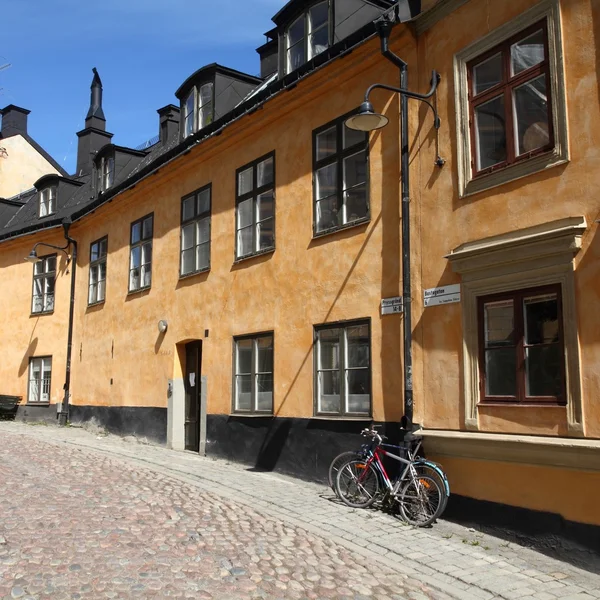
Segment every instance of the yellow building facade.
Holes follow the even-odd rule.
[[[0,228],[0,308],[12,330],[2,343],[1,393],[23,396],[20,419],[54,418],[65,396],[73,245],[64,253],[43,245],[64,246],[62,219],[69,219],[68,236],[77,242],[69,385],[69,418],[74,422],[92,419],[116,432],[147,436],[178,449],[225,457],[310,478],[321,479],[334,455],[360,443],[359,431],[374,420],[396,434],[403,411],[403,315],[382,313],[381,301],[402,296],[401,160],[399,95],[376,89],[369,99],[390,120],[386,127],[363,137],[343,125],[372,83],[399,86],[399,70],[383,57],[372,21],[395,7],[367,5],[363,24],[318,52],[304,39],[310,60],[297,67],[292,28],[302,19],[316,23],[316,12],[335,3],[292,2],[275,16],[276,31],[259,51],[267,68],[274,55],[280,68],[261,83],[226,69],[200,70],[177,91],[181,107],[160,109],[161,138],[156,147],[138,153],[109,144],[96,81],[85,131],[105,141],[95,150],[85,178],[59,181],[56,218],[41,224],[34,205],[30,218]],[[594,3],[571,0],[492,4],[478,0],[441,0],[409,22],[394,26],[389,48],[408,64],[410,90],[427,92],[433,68],[442,76],[432,103],[442,120],[436,133],[428,107],[410,101],[409,120],[412,297],[403,306],[412,313],[414,420],[424,429],[425,451],[447,469],[453,494],[450,514],[483,508],[483,519],[550,517],[561,533],[597,532],[600,517],[593,500],[600,487],[600,409],[595,399],[600,383],[596,357],[600,329],[595,314],[599,274],[594,165],[599,132]],[[256,88],[242,103],[218,115],[219,77],[231,79],[222,90],[238,86]],[[37,257],[57,256],[32,266],[23,260],[38,242]],[[40,203],[46,181],[27,204]],[[339,27],[330,11],[328,28]],[[44,368],[52,377],[44,389]]]

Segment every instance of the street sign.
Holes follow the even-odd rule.
[[[381,299],[381,315],[394,314],[403,313],[402,297],[394,297],[392,298]]]
[[[461,298],[460,289],[460,284],[455,284],[442,287],[428,289],[424,290],[424,306],[426,307],[444,304],[460,302]]]

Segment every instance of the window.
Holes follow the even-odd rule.
[[[314,234],[324,233],[369,218],[368,185],[368,133],[352,130],[344,125],[347,115],[318,129],[313,134],[314,183],[313,187],[314,205],[313,228]]]
[[[151,214],[140,219],[132,223],[130,241],[131,246],[130,253],[130,264],[129,287],[130,292],[149,288],[151,285],[152,265],[152,248],[153,226],[153,215]]]
[[[182,276],[204,271],[210,268],[210,245],[211,223],[211,184],[182,199],[181,220],[181,253],[180,272]]]
[[[38,262],[34,264],[33,286],[32,309],[32,313],[41,313],[52,312],[54,309],[54,299],[56,271],[56,254],[40,258]]]
[[[91,244],[90,253],[90,266],[89,281],[88,304],[90,305],[105,301],[106,279],[107,251],[107,237],[105,237]]]
[[[310,9],[295,20],[289,27],[286,32],[287,73],[292,72],[325,50],[329,47],[329,1],[324,1],[313,5]]]
[[[248,337],[234,338],[234,413],[260,413],[273,414],[273,333]]]
[[[241,258],[275,248],[275,154],[271,154],[243,167],[236,172],[237,180],[236,223],[236,258]]]
[[[29,386],[28,403],[49,403],[51,392],[51,381],[52,361],[52,357],[38,357],[34,358],[30,358],[29,365]]]
[[[100,158],[97,164],[97,191],[102,192],[107,190],[114,184],[115,166],[114,156],[111,155]]]
[[[48,216],[56,212],[56,187],[52,186],[44,189],[39,192],[39,218],[43,217]]]
[[[543,0],[537,5],[473,43],[455,56],[455,87],[457,91],[457,110],[459,190],[461,196],[481,191],[568,161],[567,122],[559,4],[558,0]]]
[[[208,82],[198,87],[194,87],[185,99],[183,106],[183,127],[182,129],[184,138],[205,127],[214,121],[214,86],[212,82]]]
[[[551,286],[479,298],[479,326],[481,399],[485,402],[520,402],[535,403],[542,402],[565,403],[564,386],[564,356],[560,286]]]
[[[369,416],[371,412],[371,395],[370,326],[368,322],[354,322],[350,323],[315,327],[315,359],[316,415],[351,416]]]
[[[503,167],[551,149],[553,145],[553,135],[549,99],[550,82],[546,23],[543,21],[516,35],[468,64],[470,85],[471,138],[473,146],[473,174],[485,173],[492,169]]]

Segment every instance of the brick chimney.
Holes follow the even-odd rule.
[[[11,104],[0,110],[0,115],[2,115],[2,123],[0,133],[2,138],[7,138],[18,134],[25,136],[27,133],[27,116],[32,112],[28,110]]]
[[[77,159],[76,176],[87,175],[92,174],[93,161],[97,152],[112,140],[113,134],[105,131],[105,125],[106,121],[102,107],[102,83],[96,68],[93,68],[94,77],[91,86],[91,91],[90,106],[85,121],[85,128],[77,133],[79,139]]]

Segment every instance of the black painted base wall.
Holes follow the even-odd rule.
[[[167,439],[167,409],[150,407],[104,407],[71,405],[69,409],[69,420],[73,423],[80,423],[94,420],[97,425],[102,427],[111,433],[123,436],[132,435],[138,437],[143,437],[161,444],[165,444]]]
[[[42,406],[28,405],[20,405],[16,413],[15,420],[26,422],[41,422],[51,424],[58,424],[56,404],[51,405]]]

